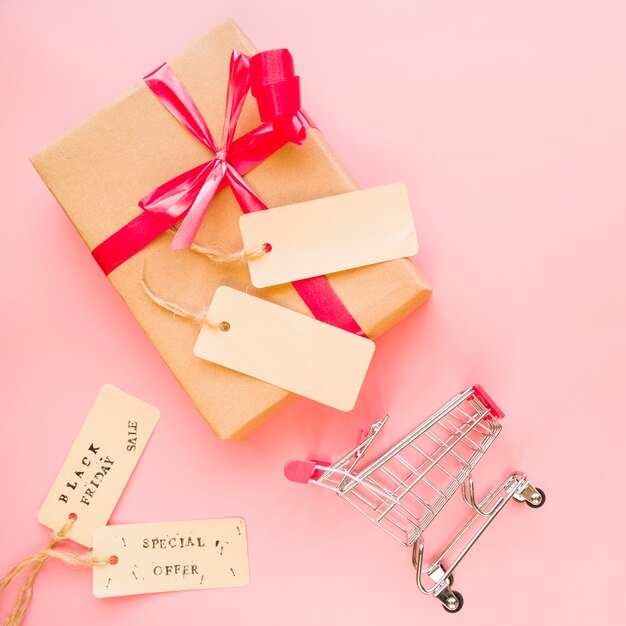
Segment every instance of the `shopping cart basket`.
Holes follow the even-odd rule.
[[[503,413],[480,386],[474,386],[451,399],[446,405],[384,453],[368,463],[364,463],[365,453],[380,432],[388,417],[373,424],[363,435],[355,448],[334,464],[317,461],[293,461],[285,465],[285,474],[290,480],[318,485],[333,490],[395,539],[406,546],[413,546],[413,564],[416,570],[416,583],[421,592],[436,597],[448,612],[458,612],[464,603],[461,594],[452,590],[454,570],[495,517],[511,499],[538,509],[546,500],[542,490],[532,486],[524,473],[514,472],[480,501],[476,500],[471,472],[500,432]],[[424,531],[458,489],[473,514],[436,559],[428,565],[424,564]],[[449,561],[444,568],[443,560]]]

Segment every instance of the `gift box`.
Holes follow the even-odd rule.
[[[141,83],[31,158],[35,167],[92,252],[143,212],[137,202],[157,187],[210,159],[214,155],[174,118],[145,82]],[[157,294],[191,309],[207,309],[216,288],[225,284],[307,315],[312,313],[291,284],[263,289],[252,289],[246,264],[215,264],[189,249],[171,250],[173,235],[168,230],[127,258],[108,267],[110,280],[203,417],[221,439],[244,438],[295,396],[283,389],[197,358],[192,351],[199,331],[198,325],[157,307],[146,295],[141,284],[143,276]],[[334,154],[321,131],[308,126],[303,144],[289,142],[245,173],[245,180],[270,208],[356,190],[356,184]],[[329,275],[327,281],[366,335],[375,339],[427,299],[432,288],[410,260],[401,259]],[[222,130],[232,50],[251,56],[256,53],[253,44],[231,20],[214,29],[167,63],[190,95],[215,137]],[[242,210],[230,188],[224,188],[214,196],[195,238],[200,243],[236,250],[242,246],[238,220]],[[258,102],[248,95],[237,124],[235,138],[261,125]]]

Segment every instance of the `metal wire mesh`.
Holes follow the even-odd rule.
[[[385,531],[405,545],[412,545],[462,484],[501,430],[499,422],[470,389],[458,395],[422,424],[394,445],[385,453],[365,465],[363,461],[367,449],[382,427],[385,421],[379,422],[373,426],[364,442],[336,463],[321,473],[315,480],[318,484],[331,488]]]

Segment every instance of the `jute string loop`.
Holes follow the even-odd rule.
[[[206,257],[213,262],[225,264],[229,263],[244,262],[257,258],[271,251],[271,245],[267,243],[262,244],[249,251],[242,249],[234,251],[229,251],[219,246],[205,246],[195,243],[191,243],[189,249]],[[175,226],[169,229],[174,233],[178,230]]]
[[[196,311],[189,310],[181,306],[174,302],[162,298],[154,293],[147,285],[144,278],[141,278],[140,283],[145,292],[152,301],[162,308],[173,313],[178,316],[198,322],[220,330],[225,332],[230,330],[230,323],[226,321],[217,322],[213,322],[208,319],[208,310]]]
[[[8,586],[25,568],[31,568],[18,593],[12,609],[5,622],[5,626],[17,626],[22,623],[26,611],[32,598],[34,581],[44,564],[50,559],[57,559],[70,566],[77,567],[93,567],[117,563],[117,557],[97,557],[90,551],[83,554],[57,550],[56,547],[67,540],[67,534],[77,518],[75,514],[71,514],[65,524],[58,532],[51,530],[51,540],[46,548],[27,557],[15,565],[0,581],[0,596]]]

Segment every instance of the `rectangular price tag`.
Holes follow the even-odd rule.
[[[201,330],[194,348],[196,356],[243,373],[343,411],[348,411],[353,408],[375,348],[373,341],[324,323],[312,318],[228,287],[222,286],[216,290],[208,315],[212,323],[228,322],[229,330],[223,331],[205,324]]]
[[[237,518],[106,526],[95,530],[93,545],[94,555],[106,557],[117,556],[116,563],[93,567],[93,592],[96,597],[107,597],[182,590],[246,586],[249,580],[246,528],[244,520]]]
[[[92,547],[92,534],[95,528],[106,525],[155,427],[159,417],[158,409],[111,385],[105,385],[101,389],[48,494],[38,513],[38,521],[53,530],[59,531],[67,521],[69,514],[76,513],[77,519],[67,534],[69,538],[87,547]]]
[[[407,192],[404,184],[392,184],[356,191],[286,206],[245,214],[239,220],[245,250],[254,250],[266,244],[271,244],[271,251],[248,260],[250,274],[253,286],[260,288],[414,255],[418,252],[418,243]]]

